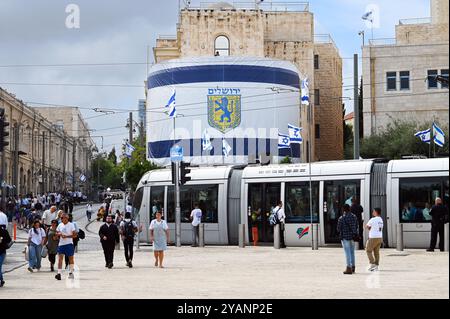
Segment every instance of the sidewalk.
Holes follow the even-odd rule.
[[[105,268],[102,250],[84,251],[76,254],[76,263],[80,270],[73,281],[68,280],[56,281],[53,273],[48,272],[48,261],[43,259],[43,272],[30,274],[23,267],[5,275],[6,285],[0,291],[0,298],[33,298],[37,295],[44,299],[61,297],[68,298],[174,298],[311,298],[368,298],[372,299],[385,298],[399,298],[403,299],[426,298],[434,299],[449,298],[449,253],[427,253],[421,250],[413,250],[400,253],[391,249],[382,250],[380,272],[366,273],[367,259],[364,251],[356,251],[357,274],[349,276],[343,275],[345,257],[341,248],[321,248],[317,251],[313,251],[309,248],[288,248],[284,250],[275,250],[271,247],[247,247],[242,249],[228,246],[229,247],[183,248],[170,247],[166,252],[165,269],[155,268],[151,247],[143,247],[135,253],[134,268],[130,269],[126,267],[122,250],[116,251],[114,268],[110,270]]]

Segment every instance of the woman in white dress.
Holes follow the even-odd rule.
[[[164,251],[167,249],[167,243],[169,240],[169,233],[168,226],[165,220],[161,219],[162,215],[161,211],[157,211],[155,215],[156,219],[152,220],[149,227],[150,231],[150,240],[153,244],[153,248],[155,260],[155,267],[163,268]]]

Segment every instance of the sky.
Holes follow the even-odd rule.
[[[147,52],[150,47],[149,62],[153,62],[152,49],[159,35],[175,35],[176,31],[178,0],[130,0],[126,1],[114,0],[0,0],[0,86],[12,93],[31,106],[59,105],[78,106],[93,132],[92,137],[100,150],[108,151],[114,146],[118,151],[128,135],[126,124],[129,112],[134,110],[133,117],[137,119],[138,100],[144,98],[144,83],[147,71]],[[361,18],[370,4],[376,6],[380,19],[379,27],[374,29],[374,38],[393,38],[398,19],[430,17],[430,0],[310,0],[310,10],[315,15],[315,34],[331,34],[339,50],[344,62],[343,76],[345,85],[353,84],[353,53],[361,54],[362,39],[357,32],[364,30],[368,39],[372,33]],[[66,28],[66,6],[76,4],[80,10],[80,28]],[[93,111],[92,108],[114,109],[116,113],[107,115]],[[347,112],[353,111],[352,101],[346,101]],[[352,97],[353,91],[345,90],[343,96]],[[193,0],[191,6],[199,5],[200,1]]]

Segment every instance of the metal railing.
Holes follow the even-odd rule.
[[[183,9],[192,10],[206,10],[223,9],[227,10],[240,9],[261,10],[267,12],[309,12],[309,2],[292,2],[294,1],[286,2],[262,2],[258,4],[254,1],[255,2],[242,2],[238,1],[232,2],[226,2],[227,6],[223,5],[223,7],[220,6],[221,2],[217,1],[213,1],[209,2],[200,2],[200,6],[190,6]]]
[[[425,18],[415,18],[403,19],[399,20],[399,25],[406,25],[423,24],[429,24],[432,22],[432,18],[431,17],[427,17]]]
[[[369,45],[372,46],[391,46],[396,45],[396,39],[394,38],[381,38],[379,39],[370,39],[369,41]]]

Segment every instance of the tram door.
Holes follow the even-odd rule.
[[[331,244],[340,242],[340,238],[337,229],[337,222],[342,213],[342,207],[345,203],[351,205],[352,198],[356,196],[359,200],[360,194],[360,180],[349,180],[347,181],[325,181],[324,198],[324,221],[325,243]]]
[[[281,192],[281,183],[265,183],[263,184],[249,184],[248,191],[248,204],[249,238],[251,243],[266,242],[273,242],[273,227],[269,224],[269,219],[272,209],[277,205],[277,201],[280,200]]]

